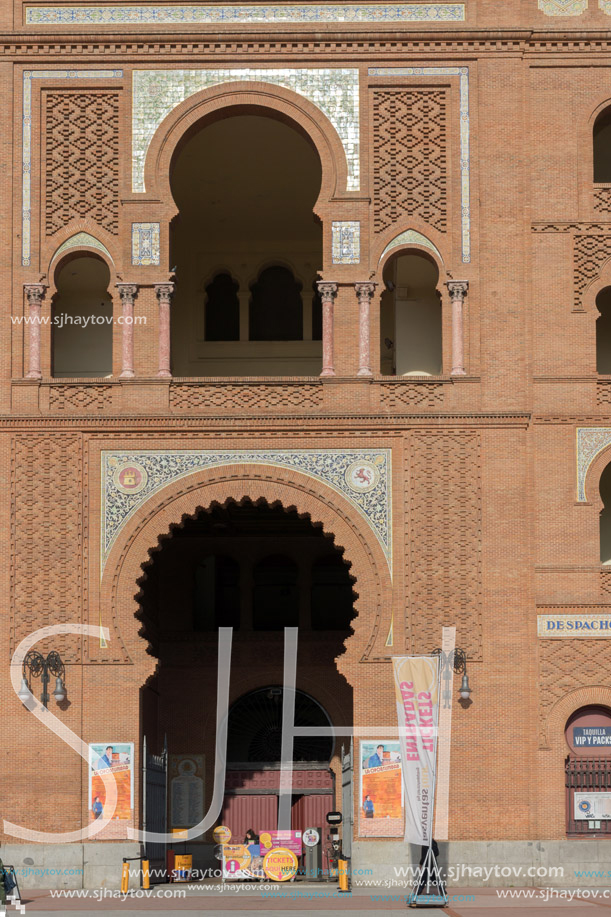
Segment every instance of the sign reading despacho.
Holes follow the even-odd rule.
[[[611,638],[611,614],[574,614],[562,615],[540,614],[538,618],[538,636],[558,638],[566,637],[575,638]]]

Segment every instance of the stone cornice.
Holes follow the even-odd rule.
[[[451,31],[401,29],[377,26],[368,23],[366,28],[342,28],[332,25],[316,26],[314,38],[312,27],[286,29],[277,24],[272,28],[262,24],[258,28],[226,27],[221,31],[208,27],[189,32],[165,26],[162,31],[132,29],[109,33],[105,31],[61,32],[54,28],[34,33],[22,32],[0,34],[0,56],[30,65],[32,57],[55,59],[68,55],[83,57],[132,58],[140,64],[149,53],[157,64],[167,56],[169,60],[198,58],[211,54],[217,64],[221,55],[248,55],[250,60],[254,48],[261,57],[282,55],[356,54],[382,61],[403,58],[406,52],[442,60],[447,56],[462,60],[480,55],[511,52],[524,55],[556,51],[564,55],[585,55],[611,49],[611,32],[602,30],[587,32],[576,30],[551,31],[515,30],[473,30],[456,27]]]

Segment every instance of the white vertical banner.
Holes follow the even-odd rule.
[[[432,838],[432,833],[435,787],[437,738],[439,707],[439,657],[393,657],[393,670],[401,750],[403,777],[405,792],[405,841],[421,845],[428,845]]]
[[[439,710],[439,727],[437,769],[435,819],[434,836],[437,840],[447,840],[449,831],[449,794],[451,745],[452,701],[446,704],[445,699]],[[453,658],[456,640],[456,626],[442,627],[442,642],[441,647],[446,659]],[[453,666],[449,666],[449,671],[444,670],[444,691],[446,684],[453,695],[453,679],[454,673]]]

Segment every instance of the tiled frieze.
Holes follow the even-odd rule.
[[[356,508],[379,542],[391,568],[392,554],[391,487],[391,450],[311,450],[281,451],[143,451],[103,452],[101,458],[102,494],[101,529],[101,571],[121,530],[142,504],[169,484],[205,469],[241,464],[264,465],[290,469],[314,479],[335,490]]]
[[[404,3],[391,4],[351,4],[245,5],[204,5],[136,4],[132,5],[118,4],[93,6],[77,4],[61,4],[26,8],[26,25],[94,26],[198,24],[262,23],[271,24],[276,22],[303,23],[350,23],[365,22],[369,23],[434,22],[459,22],[465,20],[465,3]]]
[[[360,221],[332,222],[332,264],[358,264],[360,260]]]
[[[348,174],[347,189],[351,192],[360,188],[359,142],[360,138],[359,107],[359,81],[357,69],[312,68],[308,69],[261,69],[238,68],[217,70],[135,70],[133,76],[132,174],[132,191],[145,192],[144,168],[147,151],[155,132],[165,117],[178,105],[197,92],[223,83],[241,81],[259,81],[281,86],[297,93],[317,106],[333,124],[342,142],[346,154]]]
[[[588,471],[592,463],[602,451],[611,445],[611,428],[578,428],[576,448],[577,454],[577,500],[584,503],[587,499],[585,484]]]
[[[441,254],[437,248],[427,237],[415,230],[407,230],[398,235],[388,243],[381,255],[380,260],[396,247],[416,244],[427,248],[433,252],[441,262],[443,259]]]
[[[588,0],[538,0],[538,8],[545,14],[549,16],[577,16],[582,14],[588,7]]]
[[[150,223],[138,222],[132,224],[132,264],[140,266],[160,265],[160,223]]]
[[[79,232],[72,236],[59,246],[53,256],[52,261],[61,256],[67,251],[74,249],[79,249],[84,247],[97,249],[106,255],[112,261],[112,257],[105,245],[92,235],[86,232]]]

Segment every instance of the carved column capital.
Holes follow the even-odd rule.
[[[119,295],[123,303],[133,303],[135,297],[138,291],[138,284],[133,284],[120,282],[116,284]]]
[[[322,301],[327,302],[331,300],[336,296],[338,288],[338,283],[327,281],[317,281],[317,288]]]
[[[355,290],[360,303],[364,301],[369,303],[374,294],[377,283],[369,281],[365,282],[359,282],[355,283]]]
[[[469,281],[449,281],[445,284],[447,287],[450,295],[453,300],[457,299],[464,301],[468,291],[469,285]]]
[[[170,305],[174,290],[176,285],[172,282],[165,282],[163,283],[155,284],[155,291],[160,304],[165,304]]]
[[[36,306],[41,304],[46,289],[45,285],[39,283],[27,284],[24,284],[24,290],[27,298],[28,304]]]

